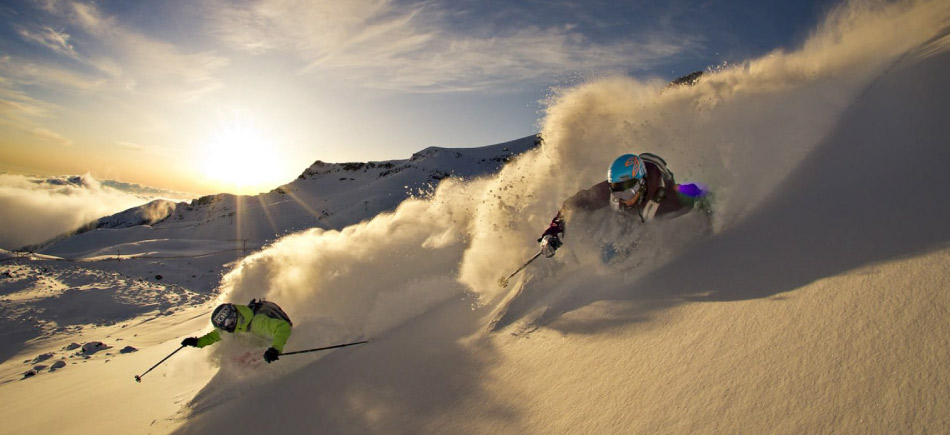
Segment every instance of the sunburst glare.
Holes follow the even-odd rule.
[[[205,176],[211,181],[229,193],[242,194],[253,194],[272,189],[293,179],[292,170],[281,160],[279,149],[271,138],[249,121],[237,119],[222,125],[214,131],[209,140],[202,145],[202,163]]]

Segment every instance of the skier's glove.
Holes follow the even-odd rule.
[[[198,338],[194,337],[189,337],[184,339],[181,343],[182,346],[186,346],[197,347],[198,343]]]
[[[276,348],[272,347],[268,349],[267,349],[264,354],[263,356],[264,360],[268,363],[270,363],[279,359],[279,352]]]
[[[552,257],[557,249],[562,245],[561,239],[564,233],[564,222],[559,213],[552,221],[547,229],[542,234],[538,241],[540,244],[540,249],[543,255],[548,258]]]
[[[542,235],[544,236],[540,239],[540,248],[541,252],[544,256],[548,258],[553,257],[556,251],[562,244],[561,240],[557,235],[553,234]]]

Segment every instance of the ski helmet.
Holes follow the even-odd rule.
[[[611,195],[615,198],[622,201],[628,201],[634,198],[643,188],[645,184],[646,169],[643,162],[637,155],[631,154],[626,154],[617,158],[608,169],[607,180],[610,185]]]
[[[233,333],[237,325],[238,312],[236,308],[233,304],[227,303],[218,306],[212,314],[211,323],[217,328]]]

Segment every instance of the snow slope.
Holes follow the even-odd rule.
[[[312,231],[287,237],[241,263],[222,283],[227,296],[242,301],[266,285],[270,298],[286,302],[297,324],[289,349],[369,336],[371,344],[320,355],[285,358],[249,383],[223,369],[193,400],[188,421],[178,432],[260,431],[338,433],[936,433],[950,430],[948,362],[948,219],[950,207],[933,197],[948,181],[945,113],[950,109],[944,78],[950,71],[947,5],[936,2],[909,2],[869,8],[854,4],[834,13],[799,52],[773,54],[741,66],[707,74],[695,87],[662,92],[663,84],[617,77],[568,90],[552,105],[546,118],[543,149],[520,157],[492,179],[439,190],[430,200],[404,202],[396,212],[338,232]],[[565,246],[554,259],[534,263],[508,292],[521,292],[500,328],[487,328],[505,295],[496,280],[532,254],[534,240],[565,196],[598,180],[610,156],[640,148],[666,155],[681,180],[705,180],[718,192],[716,235],[703,239],[689,238],[687,220],[641,228],[627,241],[638,249],[614,263],[600,264],[599,245],[630,233],[607,215],[575,216]]]

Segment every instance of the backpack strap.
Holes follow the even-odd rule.
[[[672,171],[668,168],[665,160],[661,157],[652,153],[642,153],[638,155],[642,160],[650,162],[660,169],[662,175],[662,179],[664,183],[664,188],[667,184],[671,185],[675,184],[675,177]]]
[[[675,178],[673,173],[668,168],[664,159],[652,153],[642,153],[638,155],[644,162],[649,162],[659,169],[661,174],[660,179],[661,184],[656,191],[653,198],[641,198],[643,205],[640,210],[641,221],[646,222],[653,219],[659,207],[659,204],[664,200],[667,187],[675,185]]]

